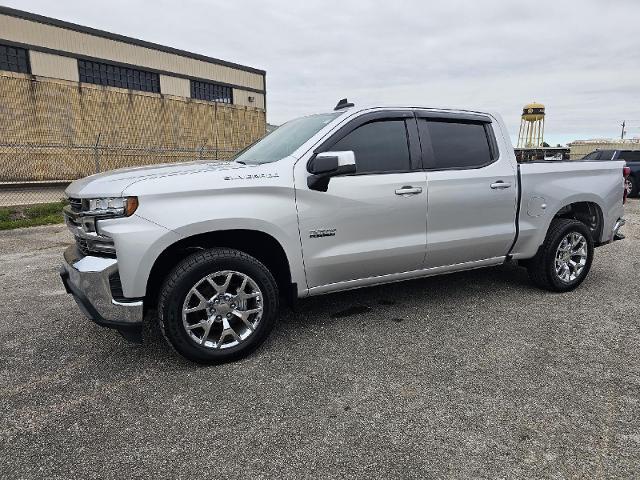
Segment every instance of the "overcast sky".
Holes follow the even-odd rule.
[[[640,21],[640,0],[565,1],[427,0],[297,0],[279,1],[257,0],[158,0],[151,2],[128,0],[95,1],[91,0],[32,0],[0,1],[5,5],[267,70],[268,122],[279,124],[293,117],[331,109],[342,96],[359,104],[404,104],[470,107],[498,111],[516,137],[522,105],[534,100],[547,105],[546,141],[560,144],[573,139],[620,135],[620,123],[626,119],[628,136],[640,136],[640,37],[636,28]]]

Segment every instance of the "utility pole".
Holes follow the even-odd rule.
[[[621,134],[621,138],[622,140],[624,139],[625,131],[625,127],[626,123],[623,119],[623,121],[621,125],[622,129]]]

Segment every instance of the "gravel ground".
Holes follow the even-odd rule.
[[[165,345],[156,327],[148,326],[143,346],[128,345],[115,331],[103,329],[84,319],[56,276],[61,254],[71,239],[62,225],[0,233],[0,474],[0,478],[138,478],[142,477],[299,478],[374,478],[484,477],[519,478],[562,477],[633,478],[640,472],[640,322],[639,318],[640,202],[632,199],[627,210],[626,240],[598,249],[592,271],[583,286],[571,294],[550,294],[531,287],[522,269],[506,266],[321,297],[303,302],[297,312],[285,312],[269,340],[253,356],[235,364],[204,368],[182,360]]]

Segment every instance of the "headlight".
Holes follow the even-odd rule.
[[[137,197],[109,197],[107,198],[101,198],[89,199],[87,203],[87,208],[83,212],[84,215],[104,216],[131,216],[136,210],[138,206],[138,201]]]

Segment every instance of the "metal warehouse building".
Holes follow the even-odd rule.
[[[124,166],[199,158],[224,159],[264,135],[266,126],[265,71],[5,7],[0,7],[0,182],[55,181],[71,180],[101,170]]]
[[[586,155],[596,150],[640,150],[640,138],[622,139],[603,139],[576,140],[567,144],[571,150],[571,159],[581,159]]]

